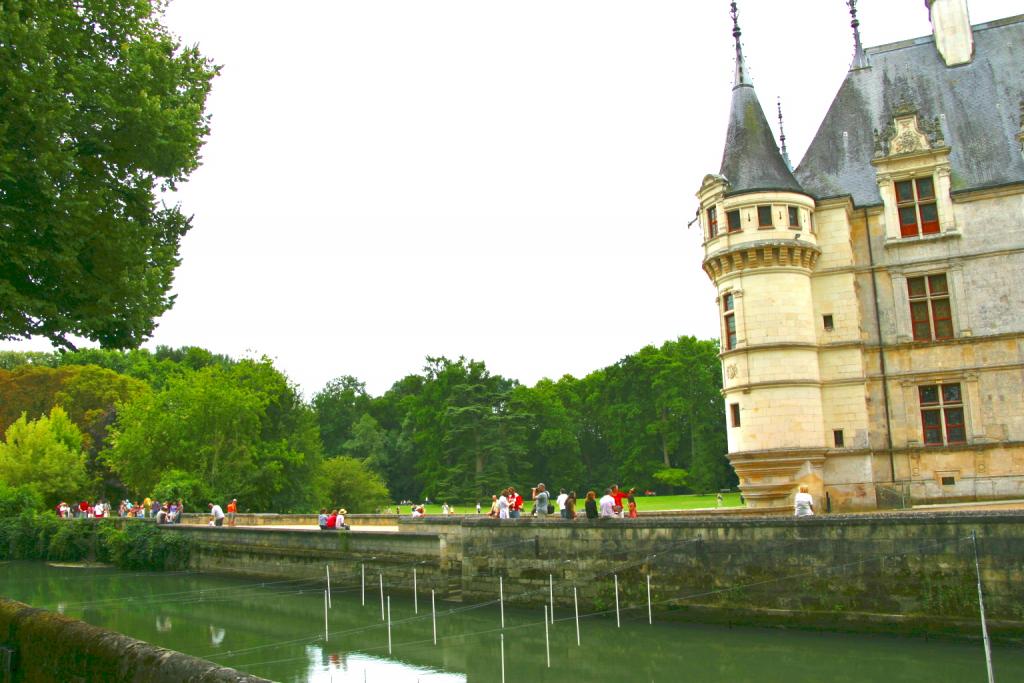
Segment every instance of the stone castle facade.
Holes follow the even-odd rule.
[[[730,121],[720,173],[706,176],[698,193],[705,254],[703,268],[716,286],[722,338],[722,362],[729,454],[750,507],[789,505],[799,484],[808,483],[818,505],[836,510],[870,509],[919,503],[1024,498],[1024,68],[1024,14],[971,27],[966,0],[932,0],[927,3],[934,35],[866,49],[860,46],[855,2],[850,3],[856,48],[851,68],[804,158],[794,171],[777,145],[746,71],[733,2],[737,65]]]

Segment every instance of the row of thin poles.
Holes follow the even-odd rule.
[[[976,571],[979,609],[986,664],[988,683],[995,683],[990,643],[986,620],[976,532],[971,533]],[[553,625],[555,607],[553,574],[549,574],[549,603],[544,605],[545,643],[547,667],[551,668],[549,625]],[[378,573],[381,607],[381,620],[387,623],[388,655],[392,654],[390,594],[385,599],[383,573]],[[330,582],[330,566],[326,565],[326,589],[324,593],[324,608],[325,642],[329,642],[329,629],[328,612],[332,608]],[[574,616],[577,646],[581,646],[581,642],[577,586],[573,585]],[[651,575],[645,573],[648,623],[653,626]],[[613,574],[616,627],[621,628],[618,574]],[[436,606],[435,590],[431,589],[431,612],[433,644],[437,645]],[[499,609],[501,630],[505,629],[503,577],[499,576]],[[413,567],[413,580],[414,611],[418,615],[418,581],[416,568]],[[365,564],[361,564],[361,605],[366,605],[366,587]],[[504,633],[500,633],[501,681],[505,682]]]

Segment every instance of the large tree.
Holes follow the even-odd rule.
[[[6,0],[0,4],[0,255],[0,339],[17,339],[34,335],[48,338],[59,347],[72,348],[68,335],[78,335],[112,348],[135,347],[152,333],[155,319],[173,304],[170,290],[180,242],[191,223],[178,207],[166,207],[157,200],[159,192],[172,188],[199,165],[199,149],[209,130],[205,101],[217,69],[193,47],[184,47],[161,26],[163,0]]]
[[[83,492],[86,483],[85,454],[82,450],[82,434],[60,407],[54,407],[48,416],[44,415],[35,420],[28,420],[24,414],[6,429],[4,442],[0,442],[0,480],[11,486],[31,486],[43,496],[49,506],[61,499],[72,499]]]

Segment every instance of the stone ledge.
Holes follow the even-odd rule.
[[[13,681],[101,681],[113,683],[144,681],[151,683],[178,683],[183,680],[198,683],[264,683],[268,680],[216,665],[208,661],[156,646],[92,625],[14,601],[0,598],[0,642],[14,650]]]

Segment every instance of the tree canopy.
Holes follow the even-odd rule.
[[[163,206],[157,195],[185,178],[199,165],[199,149],[210,128],[204,104],[217,68],[194,47],[183,47],[161,24],[163,0],[9,0],[0,4],[0,254],[0,340],[42,335],[59,347],[72,348],[68,335],[80,335],[108,348],[135,348],[153,332],[154,320],[172,305],[171,286],[181,239],[191,225],[178,206]]]

